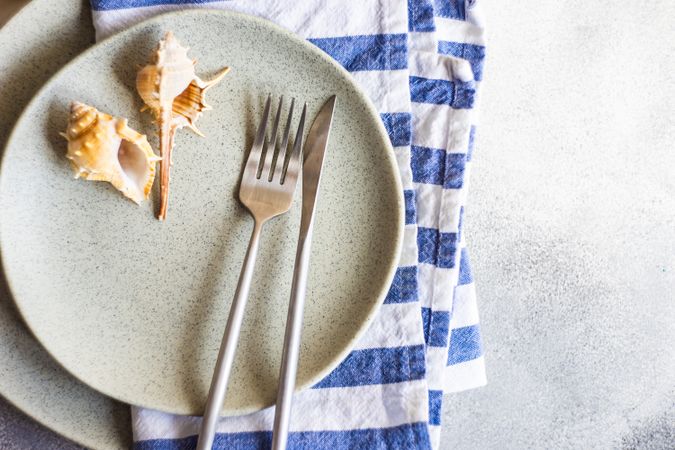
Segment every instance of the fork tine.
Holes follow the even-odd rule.
[[[271,103],[271,94],[269,94],[266,101],[263,113],[263,117],[259,126],[257,130],[255,139],[252,147],[261,147],[265,137],[266,127],[268,119]]]
[[[272,134],[270,140],[266,142],[261,158],[263,162],[262,166],[259,170],[258,175],[259,180],[264,172],[265,178],[271,181],[271,176],[273,173],[273,169],[272,165],[276,151],[276,141],[278,129],[283,103],[283,96],[280,96],[279,103],[272,130]]]
[[[273,178],[276,179],[281,180],[281,176],[288,163],[288,159],[290,155],[288,149],[289,137],[291,124],[292,122],[295,98],[292,98],[287,120],[283,136],[282,141],[274,167],[274,174]]]
[[[247,167],[251,164],[255,164],[256,170],[259,165],[260,158],[265,137],[271,101],[271,94],[269,94],[266,101],[261,122],[260,123],[257,130],[253,145],[252,145],[247,162]]]
[[[295,99],[292,98],[284,131],[281,144],[278,150],[274,154],[271,164],[268,181],[270,182],[274,179],[280,180],[281,172],[284,166],[287,153],[288,139],[293,112]]]
[[[287,176],[290,176],[292,182],[297,181],[301,165],[302,144],[304,131],[304,126],[307,108],[306,102],[304,105],[294,143],[293,150],[290,156],[287,160],[286,166],[282,174],[281,184],[285,184]]]

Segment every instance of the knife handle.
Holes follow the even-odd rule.
[[[293,392],[294,392],[299,358],[301,334],[308,272],[312,232],[312,225],[311,220],[307,231],[300,236],[297,249],[286,328],[285,333],[278,391],[275,413],[272,446],[272,450],[285,450],[287,444]]]

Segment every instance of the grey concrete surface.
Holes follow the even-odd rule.
[[[465,216],[478,288],[489,385],[477,390],[445,396],[443,449],[675,449],[675,119],[675,2],[664,0],[648,2],[557,0],[510,2],[481,0],[486,14],[491,36],[482,103],[482,117],[472,175],[470,202]],[[77,449],[0,402],[0,449]]]
[[[449,449],[675,449],[675,108],[675,2],[667,0],[648,2],[545,0],[513,2],[481,0],[489,22],[490,38],[479,129],[466,217],[467,231],[477,286],[489,383],[485,388],[445,397],[443,447]]]

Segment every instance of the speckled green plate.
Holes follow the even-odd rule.
[[[26,414],[53,430],[89,448],[100,450],[118,450],[130,448],[132,439],[129,407],[97,392],[76,380],[55,362],[29,332],[18,316],[3,276],[0,276],[0,379],[0,395]],[[0,84],[4,92],[12,92],[12,96],[0,95],[0,153],[4,152],[5,142],[20,113],[40,87],[58,70],[75,56],[93,44],[94,34],[89,6],[82,0],[33,0],[7,24],[0,28]]]
[[[49,81],[25,110],[8,142],[0,173],[0,238],[4,268],[14,299],[29,328],[52,356],[75,377],[99,391],[124,402],[182,414],[202,413],[218,348],[253,221],[236,200],[239,172],[268,92],[308,102],[311,118],[329,95],[337,94],[339,100],[325,164],[313,246],[298,384],[302,390],[325,376],[345,357],[382,302],[395,271],[403,229],[402,192],[392,149],[377,113],[346,72],[315,47],[265,21],[243,15],[223,12],[190,11],[162,16],[109,39],[83,54]],[[155,136],[149,117],[138,112],[141,104],[134,90],[135,73],[167,29],[192,48],[200,73],[209,75],[225,64],[233,68],[224,82],[210,92],[209,102],[214,108],[199,121],[206,139],[182,131],[176,141],[169,214],[165,224],[154,219],[152,201],[138,208],[107,184],[74,180],[64,156],[65,143],[58,134],[66,125],[69,101],[77,99],[109,113],[129,117],[131,126]],[[299,215],[299,200],[290,213],[271,222],[266,230],[223,415],[240,414],[264,408],[274,402]]]

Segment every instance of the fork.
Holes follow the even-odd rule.
[[[271,100],[271,94],[265,104],[262,120],[257,130],[254,142],[243,170],[239,194],[240,202],[247,208],[254,220],[254,226],[225,330],[209,392],[205,412],[198,439],[197,450],[211,450],[215,434],[216,425],[225,397],[228,381],[234,358],[258,250],[259,240],[263,225],[270,219],[286,212],[290,209],[301,167],[301,149],[307,105],[304,105],[293,146],[292,151],[288,152],[289,136],[295,99],[291,103],[285,128],[278,154],[275,152],[277,135],[284,97],[280,98],[269,142],[265,139]]]

